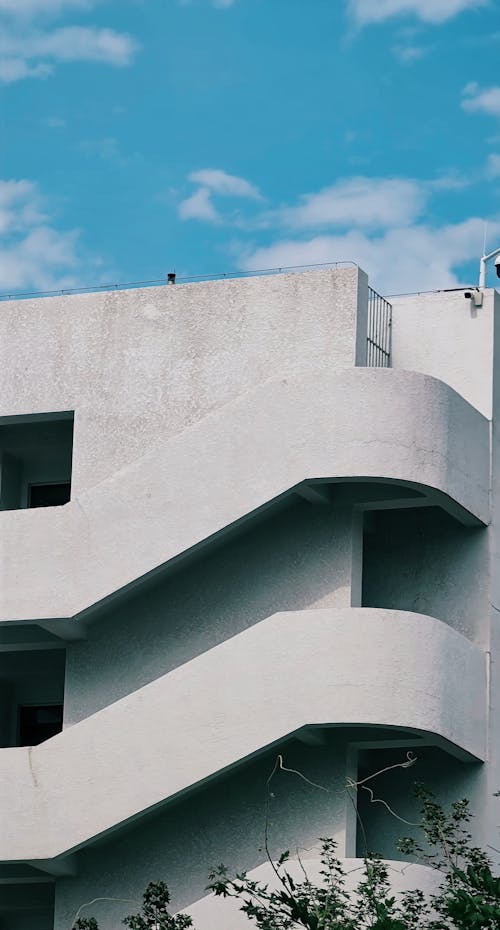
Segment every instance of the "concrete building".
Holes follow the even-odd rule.
[[[416,816],[410,785],[418,778],[449,798],[470,796],[476,810],[476,840],[498,846],[500,746],[499,504],[500,303],[497,293],[486,289],[481,303],[456,290],[383,300],[370,291],[365,273],[354,266],[330,270],[3,302],[0,321],[0,930],[69,930],[76,914],[88,901],[103,930],[116,930],[150,880],[165,879],[172,889],[174,908],[191,910],[199,930],[222,930],[246,924],[229,906],[206,896],[207,872],[218,861],[266,875],[263,847],[266,783],[278,757],[327,792],[284,770],[273,777],[269,839],[272,852],[300,848],[313,874],[317,866],[317,837],[333,835],[347,861],[363,855],[365,843],[393,861],[401,824],[359,791],[360,831],[346,783],[405,760],[411,750],[418,762],[378,777],[373,788],[406,820]],[[433,874],[415,865],[400,875],[395,862],[396,882],[432,883]]]

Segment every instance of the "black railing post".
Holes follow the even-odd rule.
[[[392,318],[392,305],[372,288],[368,287],[367,352],[366,363],[368,367],[391,367],[391,340]]]

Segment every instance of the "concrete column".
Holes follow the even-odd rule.
[[[0,510],[9,510],[20,508],[21,486],[21,462],[14,456],[8,453],[3,453],[0,458]]]
[[[362,590],[363,523],[363,513],[351,506],[349,507],[335,507],[331,512],[332,534],[333,538],[331,572],[331,585],[329,593],[310,606],[320,607],[331,607],[340,608],[361,606]]]

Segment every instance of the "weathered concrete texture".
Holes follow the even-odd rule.
[[[175,912],[204,896],[209,869],[222,861],[239,869],[256,867],[265,860],[264,844],[266,784],[275,765],[279,750],[275,749],[237,769],[224,774],[199,791],[116,834],[111,834],[97,844],[86,847],[77,856],[78,870],[77,875],[57,881],[55,930],[67,930],[76,911],[82,904],[100,896],[139,900],[149,880],[166,880],[172,893],[172,908]],[[272,855],[277,856],[283,849],[313,846],[324,830],[339,841],[339,854],[344,855],[346,812],[353,809],[344,789],[348,770],[347,745],[342,731],[335,731],[335,738],[325,747],[313,747],[291,740],[280,747],[285,765],[302,772],[312,781],[330,789],[322,792],[291,773],[280,773],[273,778],[269,828],[269,846]],[[101,901],[84,912],[98,917],[101,930],[118,930],[123,916],[135,909],[126,901]]]
[[[116,835],[111,835],[98,844],[87,847],[78,854],[78,874],[57,882],[55,930],[67,930],[76,911],[82,904],[100,896],[139,900],[148,882],[153,878],[167,881],[172,894],[172,910],[191,909],[194,903],[198,930],[211,930],[212,906],[205,896],[208,871],[222,861],[231,869],[266,872],[264,843],[266,784],[278,758],[276,749],[240,768],[224,775],[195,794]],[[269,850],[275,858],[285,849],[298,850],[313,873],[318,837],[325,834],[339,840],[339,856],[344,854],[344,826],[346,805],[353,810],[345,790],[347,772],[352,775],[347,744],[355,739],[365,743],[374,737],[375,730],[358,729],[329,731],[327,745],[320,747],[305,746],[292,739],[280,748],[285,766],[300,772],[311,781],[328,789],[323,791],[309,784],[292,772],[277,773],[270,783]],[[99,901],[83,912],[97,916],[102,930],[117,930],[123,916],[135,909],[126,901]],[[451,759],[447,771],[451,781],[465,774],[472,767]],[[394,877],[397,888],[401,886],[401,869],[408,869],[408,885],[412,886],[414,867],[407,863],[394,863]],[[409,814],[411,807],[409,797],[397,808],[403,818]],[[431,875],[418,871],[418,881],[426,876],[426,887],[430,887]],[[386,858],[393,858],[397,852],[392,844]],[[399,749],[398,762],[407,755]]]
[[[489,521],[489,421],[442,382],[422,375],[378,369],[350,369],[319,377],[316,372],[296,379],[270,381],[147,453],[143,458],[84,493],[64,507],[0,513],[0,619],[40,619],[71,616],[198,545],[307,479],[363,476],[410,482],[438,491],[477,521]]]
[[[486,649],[488,645],[489,585],[489,534],[486,528],[465,527],[438,508],[412,510],[379,511],[372,519],[369,532],[365,534],[363,569],[363,605],[369,607],[381,607],[420,612],[441,619]]]
[[[370,750],[361,749],[359,757],[358,779],[381,772],[370,784],[378,798],[386,799],[395,813],[411,823],[405,825],[394,816],[390,816],[382,804],[371,803],[369,792],[360,789],[358,795],[358,811],[365,833],[359,832],[357,838],[357,855],[363,856],[367,844],[369,849],[376,849],[383,857],[394,856],[398,841],[406,834],[421,838],[421,831],[410,826],[421,821],[422,802],[415,797],[415,782],[420,782],[432,790],[440,803],[447,807],[459,799],[467,798],[474,813],[472,828],[474,832],[474,842],[485,849],[498,840],[498,814],[500,810],[500,799],[485,804],[486,776],[487,767],[477,763],[458,765],[449,755],[437,748],[415,747],[413,751],[417,761],[409,768],[392,767],[403,759],[401,748],[377,748],[375,743]],[[399,853],[399,858],[406,858]]]
[[[272,780],[270,849],[314,847],[319,835],[334,835],[346,857],[364,853],[344,784],[417,752],[418,765],[381,776],[376,788],[403,819],[416,819],[408,780],[428,781],[449,799],[468,795],[476,808],[475,839],[498,847],[494,794],[500,773],[499,611],[498,430],[493,422],[493,460],[490,447],[493,367],[500,371],[499,303],[490,291],[476,312],[460,293],[413,297],[393,302],[393,370],[365,369],[367,279],[354,269],[3,304],[0,320],[0,428],[17,416],[75,410],[72,501],[63,507],[0,513],[0,617],[5,655],[0,693],[0,729],[9,743],[18,700],[59,700],[63,669],[49,639],[34,653],[22,621],[58,626],[68,636],[87,627],[88,640],[67,645],[64,731],[35,748],[0,748],[0,856],[6,877],[56,876],[55,928],[67,930],[79,906],[99,896],[137,899],[151,879],[170,882],[174,908],[199,907],[199,930],[220,930],[222,919],[203,898],[209,867],[221,860],[236,868],[261,869],[266,783],[280,751],[286,765],[329,790],[323,792],[289,771]],[[369,844],[390,859],[400,825],[383,807],[360,804]],[[106,901],[92,908],[104,930],[115,930],[132,904]],[[365,506],[378,512],[365,515],[364,573],[362,569],[361,520]],[[8,472],[13,436],[5,432],[5,466]],[[495,417],[500,399],[498,377],[492,394]],[[18,493],[13,478],[5,489],[12,502]],[[2,887],[16,901],[15,885]]]
[[[486,664],[482,651],[441,622],[420,615],[358,608],[281,613],[252,627],[31,750],[0,749],[1,776],[0,807],[0,859],[47,859],[65,852],[212,777],[309,724],[324,725],[369,724],[421,731],[454,750],[483,760],[485,752]],[[138,779],[137,764],[142,758],[148,761]],[[120,791],[113,790],[120,772]]]
[[[393,308],[392,343],[392,364],[394,368],[418,371],[441,379],[452,387],[486,416],[492,418],[493,384],[494,309],[495,291],[489,288],[484,294],[484,302],[482,308],[475,308],[470,299],[464,297],[464,290],[390,297]]]
[[[359,603],[359,562],[355,567],[354,588],[355,600],[351,599],[350,580],[353,542],[360,541],[362,514],[347,514],[327,506],[314,506],[295,497],[285,511],[267,516],[251,528],[184,565],[181,569],[113,604],[87,628],[87,639],[68,644],[64,715],[66,725],[70,725],[150,682],[245,629],[279,611],[342,606]],[[349,533],[353,520],[357,521],[356,533]]]
[[[0,416],[75,409],[74,490],[79,494],[141,457],[147,450],[272,377],[287,377],[312,371],[321,374],[335,368],[366,363],[367,276],[355,267],[336,270],[280,275],[20,301],[3,303],[0,318]]]

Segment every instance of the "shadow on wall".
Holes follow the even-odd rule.
[[[333,606],[339,553],[335,527],[335,512],[330,506],[317,506],[292,498],[285,509],[266,517],[231,540],[205,551],[176,570],[165,573],[96,614],[85,641],[68,643],[64,725],[75,723],[275,613],[281,611]],[[486,531],[464,526],[436,507],[366,513],[364,541],[363,606],[408,610],[436,617],[475,641],[480,637],[474,623],[484,615],[487,599],[485,566]]]
[[[333,510],[328,507],[315,507],[306,502],[291,498],[287,508],[266,518],[231,540],[205,551],[182,567],[130,594],[128,598],[100,615],[89,628],[87,641],[68,643],[65,723],[73,723],[155,679],[229,638],[277,612],[327,606],[336,589],[336,565],[337,541],[333,527]]]
[[[473,641],[480,641],[481,630],[480,622],[488,610],[487,573],[487,529],[466,527],[437,507],[417,509],[380,511],[367,515],[365,522],[363,564],[363,606],[407,610],[432,616],[445,622]]]
[[[462,763],[436,747],[416,747],[413,751],[417,758],[416,764],[408,769],[395,768],[373,779],[370,783],[375,799],[388,802],[393,813],[389,812],[383,803],[371,802],[369,792],[360,788],[358,796],[359,827],[357,833],[357,856],[362,857],[368,852],[375,852],[384,858],[403,859],[407,858],[397,851],[396,844],[403,836],[421,836],[412,824],[419,823],[421,803],[415,799],[413,791],[415,782],[420,782],[431,788],[440,802],[446,805],[464,796],[471,800],[471,809],[480,812],[479,806],[475,804],[475,796],[480,793],[479,782],[482,767],[480,763]],[[358,775],[359,780],[401,761],[403,753],[401,749],[368,749],[360,752]]]

